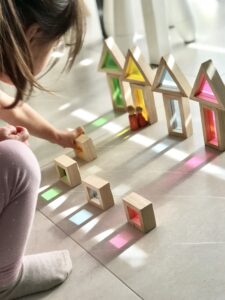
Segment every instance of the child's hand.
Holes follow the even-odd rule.
[[[29,134],[26,128],[25,128],[21,126],[17,126],[7,125],[7,126],[0,128],[0,141],[6,140],[9,139],[14,139],[25,143],[28,144]]]
[[[59,133],[57,135],[57,144],[65,148],[73,148],[74,150],[75,146],[76,142],[75,143],[76,138],[80,136],[80,135],[85,133],[84,128],[82,127],[78,127],[72,131],[64,130],[66,131],[59,131]]]

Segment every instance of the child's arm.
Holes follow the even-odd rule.
[[[63,147],[74,147],[74,139],[82,133],[83,133],[83,129],[79,127],[73,131],[61,130],[58,129],[53,126],[37,112],[28,105],[28,104],[21,101],[15,108],[11,109],[5,109],[2,107],[12,103],[13,99],[7,95],[4,94],[4,100],[0,100],[0,118],[6,122],[15,126],[19,125],[24,127],[28,130],[31,135],[50,141],[50,142],[58,144]],[[2,91],[1,94],[2,97]],[[0,98],[3,99],[3,97]]]

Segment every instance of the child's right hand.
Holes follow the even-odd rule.
[[[6,140],[8,139],[12,139],[20,141],[25,143],[28,145],[29,134],[26,128],[19,126],[8,125],[4,127],[1,127],[0,130],[0,141]]]

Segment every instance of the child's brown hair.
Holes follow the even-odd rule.
[[[23,99],[25,92],[29,89],[30,93],[34,86],[43,89],[37,82],[33,74],[33,64],[31,52],[29,48],[24,30],[33,24],[38,24],[42,33],[41,38],[41,42],[46,42],[57,41],[66,33],[70,30],[70,48],[66,68],[70,69],[74,62],[76,56],[82,46],[84,31],[84,20],[82,10],[81,0],[0,0],[0,72],[6,74],[10,79],[17,90],[14,103],[6,108],[14,108],[18,102]]]

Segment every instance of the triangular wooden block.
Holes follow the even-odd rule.
[[[136,47],[130,50],[129,48],[126,58],[123,75],[123,80],[132,83],[144,85],[152,85],[154,78],[154,72],[150,67],[143,56],[140,49]]]
[[[103,49],[102,52],[99,64],[98,70],[106,73],[122,75],[125,62],[125,58],[112,37],[110,37],[104,41]]]
[[[225,110],[225,89],[224,84],[219,74],[215,68],[211,59],[202,64],[200,68],[193,87],[190,98],[194,100],[209,106]]]
[[[157,92],[159,92],[163,94],[169,94],[184,97],[189,97],[191,89],[191,87],[188,82],[186,78],[180,69],[175,62],[174,57],[170,55],[166,57],[162,57],[157,71],[153,85],[153,90]]]

